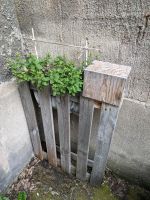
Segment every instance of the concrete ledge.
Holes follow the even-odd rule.
[[[113,171],[133,182],[135,182],[150,188],[150,106],[143,103],[137,102],[127,99],[125,99],[122,106],[119,116],[117,125],[112,141],[112,143],[109,155],[109,165]]]
[[[32,147],[24,113],[21,102],[16,83],[15,81],[11,81],[9,82],[1,83],[0,86],[0,192],[5,189],[8,185],[12,183],[14,179],[22,170],[27,163],[29,162],[33,155]]]

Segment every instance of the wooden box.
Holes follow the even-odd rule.
[[[120,65],[114,64],[107,62],[98,61],[94,61],[91,65],[86,68],[84,72],[84,81],[83,92],[83,96],[102,102],[103,102],[117,106],[119,106],[122,96],[125,86],[126,81],[131,70],[131,67],[127,66]]]

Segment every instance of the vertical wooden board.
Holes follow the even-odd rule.
[[[99,125],[98,132],[96,148],[96,150],[94,158],[94,163],[91,175],[90,183],[93,185],[101,184],[103,179],[104,174],[107,162],[108,155],[111,141],[113,132],[117,121],[117,118],[119,107],[113,106],[108,104],[102,103]]]
[[[36,156],[40,159],[43,159],[43,157],[41,143],[39,133],[36,117],[35,111],[31,95],[28,83],[24,82],[23,82],[19,84],[19,87],[18,87],[21,99],[24,111],[27,123],[30,135],[33,148],[35,156]]]
[[[94,108],[94,104],[93,100],[82,97],[80,99],[80,106],[79,121],[79,125],[78,140],[77,157],[77,168],[76,177],[84,181],[86,180],[87,168],[88,157],[89,147],[90,138],[92,125],[93,116]]]
[[[46,143],[47,148],[48,160],[51,165],[56,166],[57,166],[57,162],[56,147],[55,138],[54,127],[53,118],[52,105],[51,101],[50,90],[49,86],[48,86],[44,88],[45,89],[39,91],[39,99],[41,111],[42,118],[44,131]]]
[[[59,135],[60,146],[61,162],[61,166],[64,171],[70,174],[71,172],[71,154],[70,137],[70,99],[69,95],[64,95],[66,96],[61,96],[56,98],[57,104],[58,121]]]

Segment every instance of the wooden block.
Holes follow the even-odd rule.
[[[79,123],[79,127],[78,138],[77,157],[77,168],[76,177],[80,179],[81,180],[85,181],[87,178],[86,179],[87,169],[88,160],[89,146],[90,139],[92,124],[94,108],[94,101],[90,99],[86,98],[85,98],[81,96],[80,99],[80,104]]]
[[[23,82],[19,84],[19,91],[23,107],[27,123],[29,131],[32,144],[35,156],[42,160],[43,158],[43,156],[41,144],[39,133],[36,117],[35,111],[31,95],[28,83],[24,82]]]
[[[84,81],[83,92],[83,96],[99,101],[118,106],[120,103],[124,89],[126,81],[130,72],[131,68],[131,67],[120,65],[112,64],[107,62],[95,61],[94,60],[93,64],[87,67],[84,72]]]
[[[43,90],[39,91],[39,99],[41,111],[42,118],[44,131],[46,143],[48,158],[49,163],[54,166],[57,166],[57,162],[56,147],[55,139],[54,126],[53,118],[52,105],[51,101],[50,90],[49,85],[47,88],[46,86]]]
[[[70,99],[69,95],[65,95],[65,96],[56,97],[57,107],[58,120],[59,136],[60,146],[61,162],[61,166],[64,171],[70,174],[71,172],[71,157],[70,132]]]
[[[96,148],[96,150],[94,158],[94,162],[92,171],[91,176],[90,183],[93,185],[101,184],[103,179],[104,174],[107,162],[108,155],[111,141],[113,132],[117,121],[117,116],[119,111],[119,107],[102,103],[101,111],[100,116],[98,132]]]

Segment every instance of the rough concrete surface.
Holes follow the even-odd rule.
[[[8,82],[2,83],[0,85],[0,192],[4,189],[10,184],[11,184],[16,177],[22,170],[30,160],[33,155],[32,151],[32,147],[29,134],[27,125],[19,94],[16,84],[17,83],[10,81],[12,82]]]
[[[21,33],[19,27],[18,21],[16,15],[14,1],[12,0],[0,0],[0,82],[3,81],[10,79],[11,75],[7,68],[6,64],[9,58],[16,54],[16,52],[20,52],[21,48],[21,40],[20,42],[21,37]]]
[[[34,1],[28,0],[15,0],[18,19],[22,33],[27,37],[31,37],[31,28],[34,27],[36,38],[50,40],[54,42],[68,43],[75,45],[85,45],[85,39],[88,38],[89,43],[89,47],[95,47],[100,48],[99,55],[100,60],[121,64],[132,66],[132,71],[128,83],[128,91],[126,96],[144,102],[148,101],[150,90],[150,58],[149,54],[150,48],[150,5],[150,1],[144,0],[143,1],[137,0],[117,0],[113,1],[101,0],[83,0],[85,1],[77,0],[64,1],[60,0],[38,0]],[[62,47],[57,45],[38,43],[38,50],[40,55],[50,50],[54,53],[60,53],[71,54],[72,58],[80,56],[81,52],[79,49],[75,48]],[[30,40],[27,43],[32,50],[34,50]],[[94,50],[93,54],[98,54]]]
[[[150,107],[143,104],[133,102],[125,99],[120,112],[116,129],[113,138],[109,156],[109,166],[117,173],[121,176],[126,177],[131,181],[137,182],[146,186],[150,189],[150,145],[149,147],[150,141]]]

